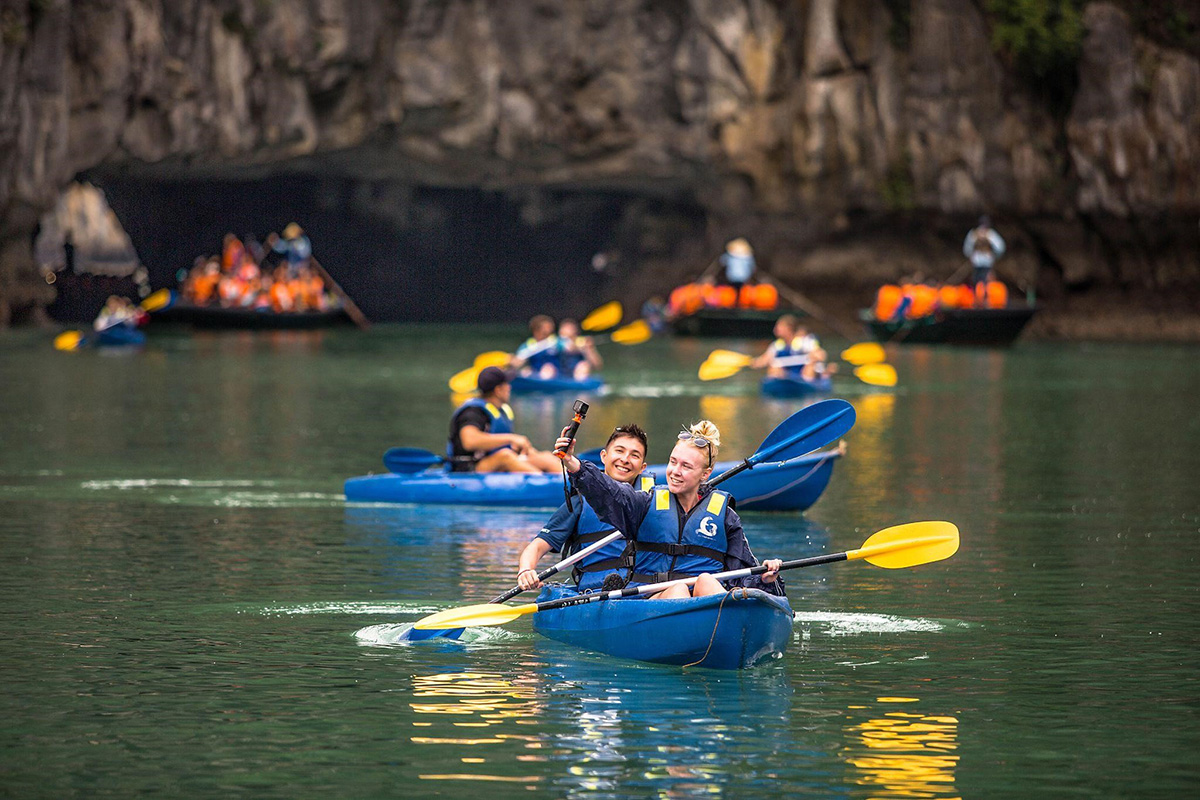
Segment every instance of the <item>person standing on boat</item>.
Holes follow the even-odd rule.
[[[281,254],[286,260],[288,268],[289,277],[294,278],[299,275],[301,271],[307,268],[312,255],[312,247],[310,239],[304,233],[302,228],[296,222],[291,222],[284,229],[282,239],[272,232],[267,238],[267,244],[277,253]]]
[[[578,323],[571,319],[563,319],[559,325],[556,352],[559,372],[562,376],[578,380],[586,380],[594,369],[599,369],[603,362],[590,337],[581,337]]]
[[[776,595],[786,594],[779,574],[782,560],[763,561],[770,569],[760,576],[750,576],[731,582],[729,588],[710,576],[714,573],[757,566],[758,562],[750,548],[729,494],[703,484],[710,475],[720,443],[720,431],[714,423],[704,419],[680,433],[667,465],[667,487],[655,487],[649,495],[612,479],[592,464],[581,461],[573,455],[573,440],[564,436],[557,440],[556,447],[567,452],[564,464],[575,487],[601,519],[634,540],[635,561],[629,585],[647,584],[680,578],[698,577],[692,588],[679,584],[652,596],[666,599],[724,593],[733,585],[760,589]]]
[[[968,233],[963,244],[963,252],[974,268],[972,280],[978,298],[980,284],[984,286],[991,280],[994,261],[1005,253],[1006,245],[1002,237],[991,226],[991,220],[986,214],[980,217],[978,226]]]
[[[536,565],[543,556],[550,552],[559,552],[565,557],[598,541],[615,531],[613,526],[601,521],[595,511],[583,498],[575,494],[573,502],[563,504],[524,549],[519,558],[517,583],[523,590],[538,589],[542,584],[537,575]],[[642,475],[647,449],[647,435],[637,424],[628,424],[615,428],[600,455],[605,476],[648,493],[655,483],[652,475]],[[633,553],[627,540],[618,539],[576,563],[572,576],[581,592],[601,589],[611,574],[617,576],[618,586],[624,586],[633,565]]]
[[[728,242],[726,250],[718,259],[725,270],[726,283],[733,287],[736,291],[740,291],[741,287],[750,281],[756,269],[756,265],[752,249],[746,239],[740,238]]]
[[[514,432],[513,425],[514,415],[508,403],[511,392],[508,373],[497,367],[488,367],[480,371],[477,381],[477,386],[480,396],[466,401],[455,411],[451,421],[447,453],[453,471],[542,473],[559,471],[559,461],[551,454],[534,448],[527,437]]]
[[[522,375],[535,375],[540,378],[547,379],[557,377],[559,373],[558,364],[558,350],[559,342],[555,332],[554,319],[545,315],[536,315],[529,322],[531,337],[517,349],[510,364],[513,369],[519,370]]]

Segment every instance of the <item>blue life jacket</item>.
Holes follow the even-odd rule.
[[[729,496],[726,492],[715,490],[700,500],[687,516],[681,515],[676,499],[667,488],[655,487],[650,509],[640,526],[634,546],[636,558],[630,585],[650,583],[723,571],[728,547],[725,519]]]
[[[455,412],[451,419],[450,434],[446,449],[447,458],[452,462],[452,468],[465,466],[468,470],[483,457],[511,446],[503,445],[483,453],[475,453],[465,450],[461,443],[458,418],[466,408],[482,408],[488,416],[489,420],[485,433],[502,434],[512,433],[514,415],[512,409],[507,403],[497,406],[481,398],[472,398],[463,403]]]
[[[558,365],[559,345],[557,335],[552,335],[546,339],[539,341],[531,337],[522,344],[515,354],[519,358],[524,359],[526,365],[536,372],[540,371],[544,365],[549,364]],[[537,351],[527,356],[523,356],[521,351],[527,348],[538,348]]]
[[[600,588],[609,574],[617,573],[621,578],[623,583],[627,582],[634,564],[632,543],[624,539],[619,539],[606,545],[597,551],[575,563],[572,575],[580,591],[587,591]],[[575,532],[568,537],[563,548],[564,557],[587,547],[616,530],[613,526],[600,520],[593,508],[580,496],[581,512],[576,525]],[[655,479],[652,474],[642,474],[636,479],[635,488],[649,493],[653,488]]]
[[[585,357],[581,349],[577,348],[573,350],[568,349],[571,343],[566,340],[560,339],[556,348],[556,359],[558,368],[562,374],[568,377],[572,376],[577,365],[584,361]]]

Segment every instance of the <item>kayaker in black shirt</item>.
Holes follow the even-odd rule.
[[[732,581],[726,586],[711,577],[712,573],[758,566],[728,493],[704,485],[715,461],[720,434],[716,425],[706,419],[681,432],[666,468],[667,487],[656,487],[649,495],[610,478],[594,466],[573,456],[573,441],[563,436],[555,445],[569,453],[564,462],[574,485],[601,519],[635,540],[635,563],[630,585],[647,584],[684,577],[699,577],[690,591],[686,585],[676,585],[654,596],[666,599],[723,593],[733,585],[759,589],[778,595],[786,594],[778,571],[783,561],[775,559],[762,562],[772,568],[760,576],[750,576]]]
[[[480,396],[466,401],[456,411],[451,420],[447,453],[453,471],[542,473],[559,471],[560,467],[557,459],[551,454],[534,448],[527,437],[513,432],[514,415],[508,403],[511,393],[509,374],[497,367],[486,367],[478,373],[477,386]]]

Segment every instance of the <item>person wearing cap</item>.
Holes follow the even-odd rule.
[[[275,252],[284,256],[287,260],[289,277],[295,278],[303,270],[307,268],[312,254],[312,247],[310,239],[303,233],[303,229],[296,222],[291,222],[284,229],[282,239],[273,233],[268,236],[267,243]]]
[[[990,219],[986,214],[980,217],[978,226],[968,233],[963,244],[963,253],[970,261],[974,268],[972,286],[977,288],[981,283],[985,286],[991,279],[991,274],[995,260],[1004,254],[1007,246],[1001,236],[992,228]]]
[[[524,549],[519,558],[517,582],[522,590],[538,589],[542,584],[536,569],[539,560],[549,552],[560,552],[563,558],[592,545],[615,531],[613,526],[600,520],[594,509],[578,493],[572,493],[570,502],[562,504],[546,524]],[[625,424],[614,429],[600,455],[606,476],[645,492],[651,491],[655,483],[653,475],[643,473],[648,440],[645,431],[636,424]],[[627,539],[619,538],[575,563],[571,577],[580,591],[590,591],[603,588],[621,588],[626,584],[633,566],[633,554]]]
[[[511,393],[510,376],[498,367],[487,367],[480,371],[477,381],[479,396],[465,401],[455,412],[451,421],[447,452],[452,471],[541,473],[559,471],[561,462],[550,453],[538,450],[532,446],[528,438],[513,431],[514,414],[508,403]]]
[[[729,242],[726,247],[726,252],[720,256],[720,262],[725,268],[726,283],[732,286],[735,290],[739,291],[743,285],[749,282],[755,271],[756,265],[751,246],[744,238],[738,238]]]

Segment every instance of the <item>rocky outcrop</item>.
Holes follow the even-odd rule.
[[[46,302],[49,294],[33,266],[29,238],[38,218],[81,170],[117,170],[147,180],[257,177],[281,170],[411,185],[502,188],[564,186],[686,196],[704,211],[707,242],[645,248],[655,268],[681,272],[733,233],[746,234],[775,271],[798,281],[865,285],[908,267],[892,255],[908,251],[930,271],[953,272],[964,227],[981,211],[991,212],[1014,245],[1008,267],[1052,293],[1095,283],[1160,290],[1200,285],[1196,221],[1200,202],[1200,61],[1134,34],[1128,15],[1110,3],[1088,3],[1078,88],[1071,109],[1050,109],[1010,74],[991,46],[989,22],[977,4],[946,0],[663,0],[588,0],[584,2],[445,0],[29,0],[0,9],[0,322]]]

